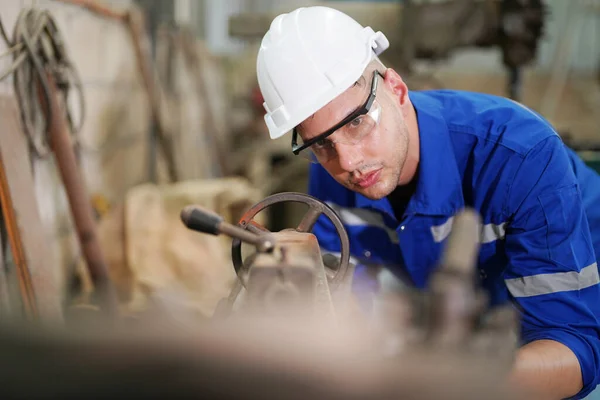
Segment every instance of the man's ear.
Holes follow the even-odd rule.
[[[400,75],[392,68],[388,68],[384,75],[384,82],[390,90],[394,97],[398,99],[399,103],[403,106],[407,103],[408,99],[408,88]]]

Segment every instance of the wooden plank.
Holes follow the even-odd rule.
[[[30,164],[28,143],[19,120],[19,110],[14,97],[0,95],[0,192],[3,214],[11,250],[18,275],[21,295],[27,317],[53,322],[62,319],[61,299],[54,271],[59,267],[51,264],[51,251],[43,228],[36,198]]]

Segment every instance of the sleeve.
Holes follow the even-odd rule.
[[[514,179],[506,196],[504,211],[509,217],[505,242],[508,264],[505,274],[505,282],[508,290],[522,314],[522,344],[544,339],[558,341],[572,350],[578,359],[582,370],[584,388],[575,398],[583,398],[593,390],[600,381],[600,291],[598,269],[589,227],[582,201],[580,188],[563,144],[557,134],[543,140],[523,157],[514,175]]]

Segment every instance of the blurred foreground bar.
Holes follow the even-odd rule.
[[[333,330],[328,324],[315,325],[301,321],[280,323],[260,319],[216,322],[198,329],[178,329],[166,323],[151,327],[141,325],[133,329],[91,329],[64,331],[34,331],[33,327],[0,327],[0,347],[1,357],[0,392],[3,399],[67,399],[108,398],[126,394],[129,399],[197,397],[215,399],[258,398],[299,399],[360,399],[364,398],[416,400],[441,399],[451,400],[478,399],[524,399],[504,386],[501,373],[487,360],[438,352],[430,354],[422,351],[406,354],[400,359],[383,359],[368,351],[368,345],[348,329]]]

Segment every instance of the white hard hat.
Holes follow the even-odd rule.
[[[257,73],[258,83],[264,100],[265,120],[272,140],[281,137],[353,85],[359,78],[370,61],[389,47],[389,42],[383,33],[375,31],[369,27],[364,27],[347,15],[337,10],[321,6],[299,8],[290,13],[278,15],[272,22],[269,30],[263,37],[257,59]]]

